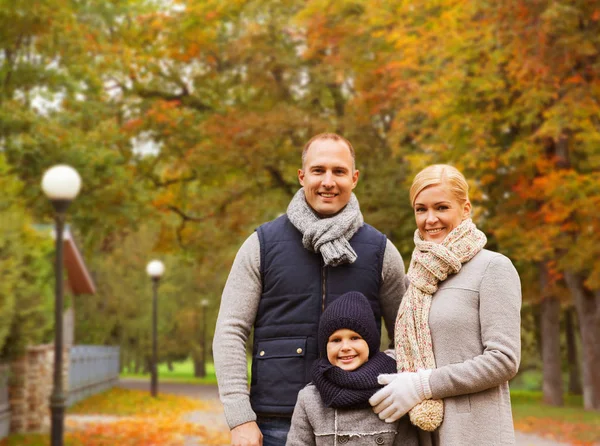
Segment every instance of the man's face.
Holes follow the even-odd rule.
[[[298,172],[299,183],[303,186],[307,202],[316,213],[324,217],[336,214],[348,203],[351,197],[352,190],[356,187],[359,175],[358,171],[354,170],[353,159],[349,149],[344,142],[327,139],[314,141],[307,150],[303,167]]]

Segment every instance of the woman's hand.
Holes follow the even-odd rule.
[[[389,423],[395,422],[415,406],[427,398],[431,398],[431,392],[429,388],[429,380],[430,370],[420,370],[417,372],[406,372],[394,374],[382,374],[378,376],[378,383],[386,386],[378,391],[369,399],[369,403],[374,407],[373,409],[380,419],[384,420]]]

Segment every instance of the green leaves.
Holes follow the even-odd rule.
[[[52,282],[53,272],[50,254],[52,242],[48,234],[37,233],[32,227],[31,222],[19,194],[23,189],[23,185],[10,172],[4,156],[0,153],[0,190],[3,190],[5,198],[0,206],[0,281],[0,358],[4,360],[14,358],[22,353],[27,345],[47,341],[51,324]]]
[[[298,184],[296,178],[303,144],[317,132],[339,131],[355,145],[360,178],[357,191],[366,220],[387,234],[409,259],[415,225],[407,193],[413,174],[432,162],[450,162],[463,170],[469,180],[476,220],[488,233],[491,245],[527,267],[539,260],[555,260],[557,274],[569,264],[586,275],[589,287],[599,283],[599,267],[592,261],[599,231],[590,211],[597,208],[597,177],[600,164],[600,87],[597,74],[600,70],[600,15],[592,2],[463,2],[443,0],[418,3],[399,0],[348,0],[340,1],[190,0],[173,5],[156,1],[66,2],[44,0],[0,8],[0,141],[7,171],[15,181],[8,196],[20,203],[19,212],[35,221],[49,221],[51,209],[39,190],[40,175],[52,164],[66,162],[79,169],[84,189],[69,210],[69,218],[79,232],[86,260],[97,270],[100,294],[86,300],[81,313],[91,318],[99,305],[111,309],[106,331],[94,325],[89,338],[115,340],[127,324],[145,331],[145,313],[117,325],[111,295],[117,295],[133,309],[145,302],[146,278],[125,273],[143,268],[151,252],[161,252],[175,265],[191,268],[202,283],[178,275],[180,287],[164,288],[182,310],[168,309],[173,322],[163,333],[192,333],[190,320],[197,314],[195,292],[217,299],[236,249],[258,224],[282,214]],[[103,284],[118,276],[121,287]]]

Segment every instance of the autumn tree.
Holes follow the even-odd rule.
[[[537,269],[548,286],[565,278],[578,311],[584,354],[584,380],[587,384],[586,408],[597,408],[597,382],[589,372],[597,367],[597,352],[592,351],[592,339],[597,339],[597,264],[589,256],[598,244],[595,220],[590,213],[598,199],[597,173],[598,107],[598,12],[594,2],[543,2],[509,1],[492,4],[469,2],[430,2],[420,7],[399,0],[373,12],[373,26],[385,27],[398,52],[399,58],[386,66],[395,80],[389,85],[396,88],[397,104],[406,106],[395,117],[391,130],[403,151],[411,153],[416,144],[425,156],[412,158],[418,168],[423,162],[444,161],[458,165],[473,182],[475,203],[483,206],[480,223],[500,249],[526,269]],[[555,333],[558,329],[557,304],[552,304],[543,326]],[[543,367],[559,376],[554,382],[560,384],[560,367],[546,362]],[[552,336],[542,336],[548,347]]]

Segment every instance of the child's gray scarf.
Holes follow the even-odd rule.
[[[320,218],[306,202],[303,187],[294,196],[287,209],[287,215],[292,224],[303,234],[303,246],[307,249],[314,252],[320,252],[326,266],[334,266],[347,263],[352,263],[358,258],[349,241],[364,223],[363,217],[356,196],[352,193],[350,200],[346,206],[338,213],[330,217]]]

